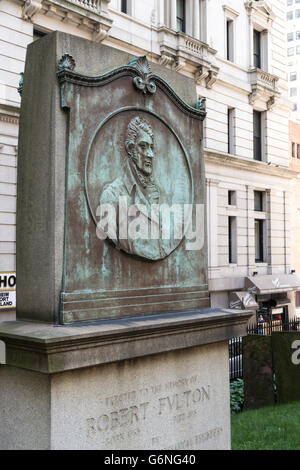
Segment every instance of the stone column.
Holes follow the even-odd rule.
[[[163,0],[157,0],[157,27],[166,25],[165,11],[164,2]]]
[[[200,39],[200,9],[199,0],[193,0],[193,37],[196,39]]]
[[[177,1],[173,0],[169,2],[170,6],[170,25],[171,29],[176,30],[177,30],[176,12],[176,2]]]

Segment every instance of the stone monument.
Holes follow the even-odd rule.
[[[192,80],[140,57],[133,57],[121,51],[55,31],[28,47],[22,92],[19,145],[17,221],[17,321],[0,323],[0,340],[5,343],[6,365],[0,365],[0,447],[6,449],[230,449],[229,367],[228,339],[244,335],[250,311],[210,309],[207,276],[207,248],[205,230],[205,172],[202,148],[203,122],[205,115],[203,100],[197,101],[195,85]]]

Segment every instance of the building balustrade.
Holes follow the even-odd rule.
[[[79,26],[83,26],[93,33],[93,40],[99,42],[106,38],[112,25],[113,21],[109,13],[108,8],[110,0],[26,0],[25,2],[21,0],[22,5],[22,16],[25,20],[34,22],[34,16],[38,13],[58,17],[61,21],[73,23]]]
[[[270,73],[257,68],[249,70],[249,78],[252,90],[249,96],[249,100],[250,104],[254,104],[257,100],[261,100],[265,102],[268,110],[272,109],[275,105],[280,95],[280,93],[277,87],[278,77]]]

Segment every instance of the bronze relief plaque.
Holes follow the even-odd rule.
[[[61,299],[61,323],[93,321],[111,318],[189,310],[208,306],[206,269],[204,164],[201,149],[203,111],[189,106],[157,75],[152,74],[147,58],[139,58],[128,64],[103,75],[90,77],[75,72],[72,61],[59,68],[58,76],[61,86],[62,106],[67,110],[69,122],[67,140],[68,155],[67,174],[64,277]],[[189,248],[188,240],[196,237],[201,227],[202,241],[196,248]]]

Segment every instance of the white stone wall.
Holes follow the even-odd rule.
[[[219,303],[226,304],[229,278],[236,280],[232,288],[242,287],[243,278],[256,270],[263,274],[289,272],[291,262],[290,255],[290,244],[289,199],[292,179],[289,171],[288,136],[288,118],[289,107],[286,78],[287,65],[286,48],[286,0],[275,0],[257,3],[266,10],[245,9],[245,1],[227,0],[187,0],[187,30],[191,36],[201,38],[208,46],[192,41],[186,44],[187,55],[176,57],[176,48],[184,43],[184,36],[163,27],[163,23],[174,27],[174,0],[129,1],[130,16],[120,12],[121,0],[113,0],[108,5],[112,26],[103,43],[139,55],[147,54],[150,60],[162,63],[187,76],[196,78],[198,95],[206,97],[207,114],[204,141],[208,187],[209,276]],[[34,29],[46,31],[59,30],[93,40],[99,40],[97,33],[99,15],[89,14],[89,19],[85,18],[84,10],[70,2],[73,9],[68,12],[53,6],[50,0],[45,1],[41,9],[26,11],[34,14],[28,20],[22,19],[24,0],[1,0],[0,5],[0,125],[0,266],[0,270],[14,270],[15,264],[16,151],[18,127],[17,122],[20,100],[17,90],[20,74],[23,70],[27,45],[32,41]],[[275,105],[270,107],[268,101],[273,95],[265,84],[256,96],[253,92],[249,70],[252,66],[252,27],[265,31],[263,38],[263,61],[267,79],[276,79]],[[255,264],[254,255],[254,231],[253,190],[266,190],[269,203],[265,214],[267,230],[265,239],[266,263]],[[253,162],[253,109],[263,112],[263,129],[264,143],[263,162]],[[237,262],[230,265],[228,261],[228,215],[237,217]],[[233,20],[233,61],[226,60],[226,19]],[[228,131],[227,114],[228,108],[233,108],[232,151],[228,154]],[[235,190],[237,194],[237,207],[228,207],[228,190]],[[104,8],[108,1],[102,0]]]
[[[296,121],[300,121],[300,53],[300,37],[297,41],[296,33],[300,31],[300,18],[296,18],[295,11],[300,8],[298,3],[294,1],[292,5],[287,6],[286,2],[285,9],[285,16],[289,12],[293,12],[293,19],[286,21],[286,55],[288,50],[288,49],[292,49],[292,55],[287,57],[287,72],[288,86],[289,90],[292,88],[297,88],[297,95],[289,98],[291,102],[297,104],[297,110],[293,112],[293,108],[291,104],[290,118]],[[296,80],[290,81],[290,74],[296,71],[297,75]],[[293,33],[293,40],[288,42],[287,37],[288,33]],[[297,51],[297,46],[298,48],[298,54]]]

